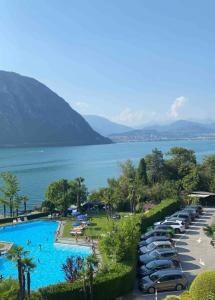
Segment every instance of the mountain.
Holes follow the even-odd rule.
[[[110,136],[108,135],[116,134],[132,130],[134,129],[127,126],[113,122],[103,117],[95,115],[84,115],[84,117],[93,129],[105,136]]]
[[[80,114],[73,110],[66,101],[37,80],[17,74],[12,72],[0,71],[0,147],[11,146],[40,146],[73,145],[86,145],[111,143],[111,140],[102,136],[93,130]]]
[[[142,129],[132,130],[134,131],[127,132],[120,134],[111,135],[110,138],[117,142],[123,142],[146,141],[154,141],[165,140],[188,139],[202,139],[215,138],[215,128],[214,124],[209,125],[200,123],[183,120],[180,120],[167,125],[155,125],[146,127]]]

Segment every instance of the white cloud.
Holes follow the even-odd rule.
[[[116,122],[131,126],[136,126],[141,125],[147,121],[155,115],[155,112],[148,113],[142,110],[133,110],[129,108],[125,108],[125,109],[121,111],[118,115],[113,118],[112,120]]]
[[[179,110],[184,106],[187,101],[187,98],[183,97],[185,96],[181,96],[177,98],[176,98],[172,104],[170,109],[169,116],[172,118],[178,118],[179,114]]]

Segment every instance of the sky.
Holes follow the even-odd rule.
[[[168,122],[180,119],[199,120],[214,120],[215,102],[215,4],[214,0],[201,1],[197,0],[107,0],[0,0],[0,69],[19,73],[39,80],[65,99],[76,110],[82,114],[94,114],[104,116],[114,121],[136,127],[142,124]]]

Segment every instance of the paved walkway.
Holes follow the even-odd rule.
[[[210,244],[210,239],[204,234],[203,227],[207,225],[211,225],[215,220],[215,208],[204,208],[204,213],[198,218],[192,224],[187,230],[185,234],[176,236],[176,247],[180,255],[181,261],[181,269],[185,272],[190,284],[197,274],[202,271],[207,270],[215,269],[215,250]],[[152,295],[142,294],[136,286],[132,294],[123,299],[130,300],[140,300],[144,299],[149,300],[160,300],[164,299],[168,295],[177,295],[181,294],[173,291],[173,292],[158,293],[158,296]]]

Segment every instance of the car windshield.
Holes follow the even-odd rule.
[[[150,256],[154,257],[155,258],[159,257],[159,253],[155,250],[151,252],[150,251]]]
[[[153,243],[153,238],[151,237],[146,240],[146,241],[149,245],[152,241]]]
[[[155,244],[152,243],[148,245],[147,248],[149,250],[153,250],[155,248]]]
[[[156,267],[156,263],[153,261],[151,262],[150,262],[147,264],[146,265],[147,269],[154,269]]]
[[[149,276],[152,281],[154,282],[158,280],[160,278],[158,277],[160,276],[153,274]]]

